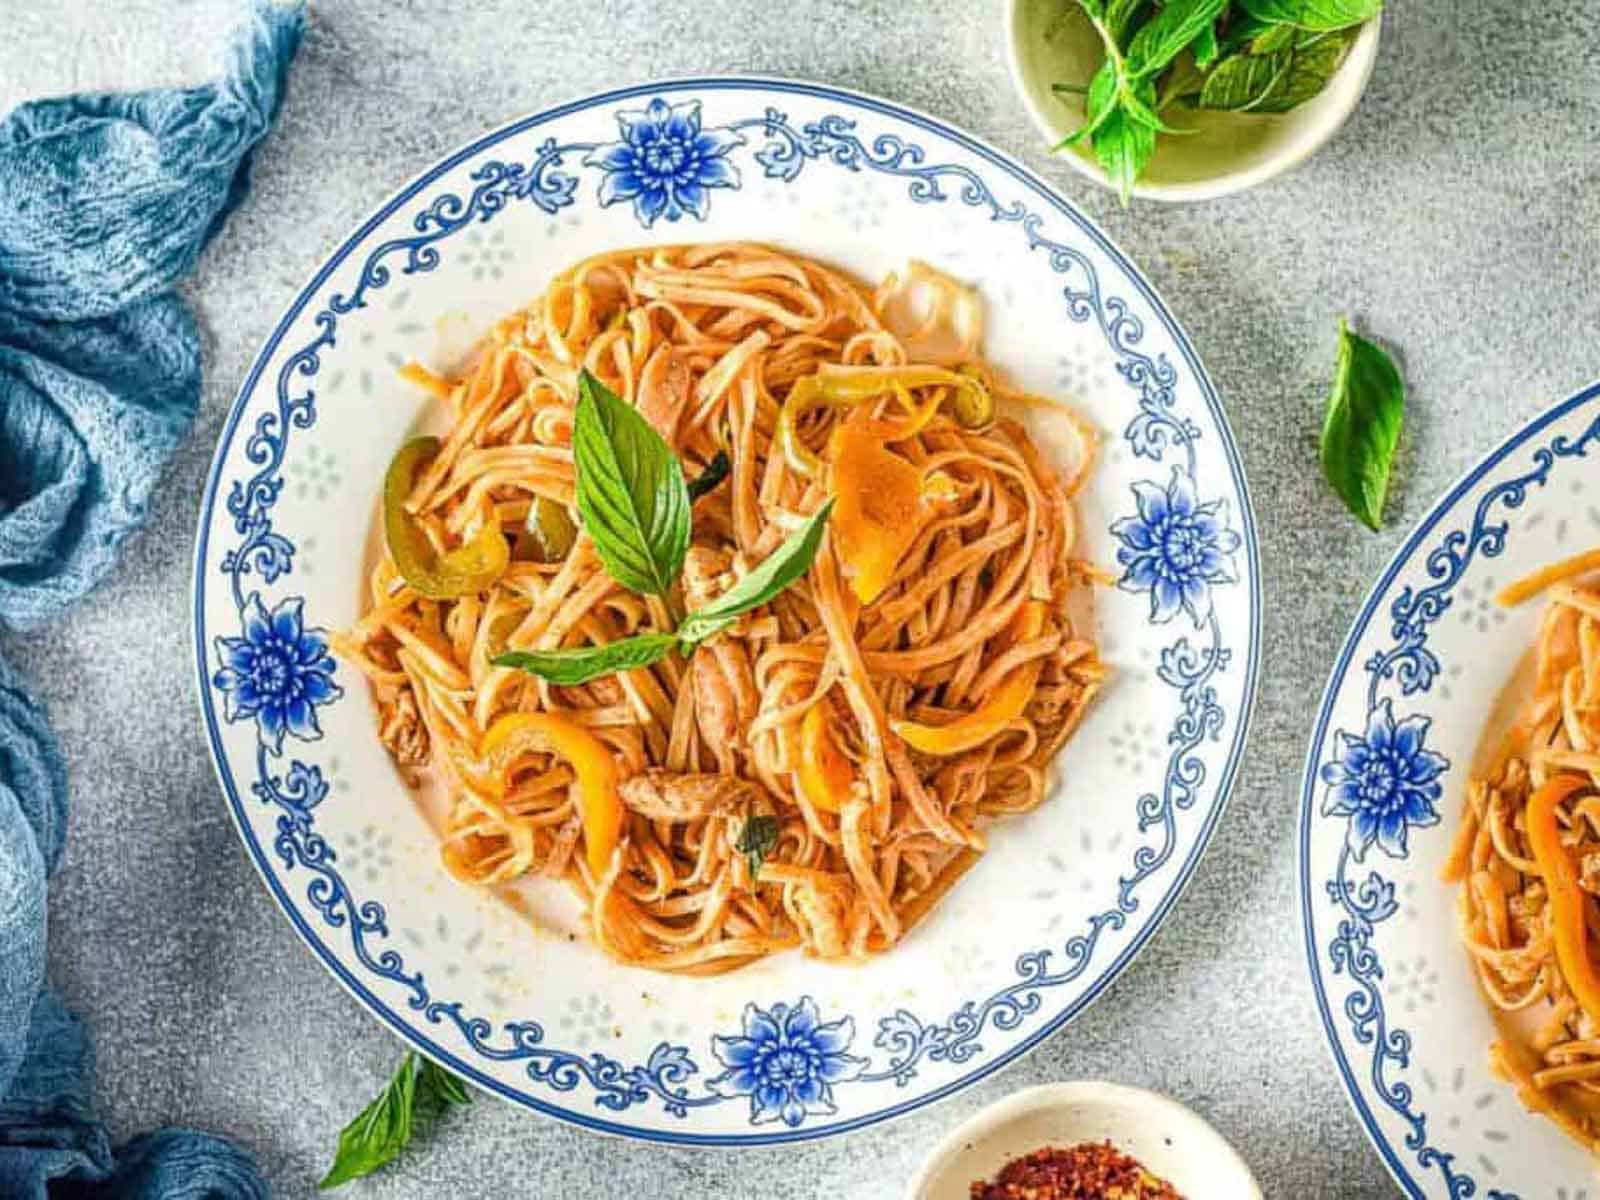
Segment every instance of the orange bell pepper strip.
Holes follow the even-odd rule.
[[[506,769],[515,758],[527,752],[552,751],[570,762],[576,777],[579,809],[585,840],[587,861],[592,874],[598,878],[604,874],[621,835],[626,812],[619,791],[619,774],[611,750],[590,731],[559,713],[509,713],[496,720],[485,734],[479,748],[480,757],[497,768],[503,789]]]
[[[1585,778],[1569,774],[1550,779],[1530,796],[1524,814],[1529,843],[1549,897],[1554,946],[1563,978],[1579,1004],[1592,1021],[1600,1022],[1600,976],[1589,953],[1584,894],[1579,885],[1579,866],[1560,840],[1560,830],[1555,810],[1576,792],[1591,786]]]
[[[845,581],[863,605],[877,598],[893,579],[896,567],[922,527],[923,471],[887,448],[869,421],[848,421],[836,430],[831,441],[832,489],[837,499],[831,519],[831,531]]]
[[[394,457],[385,475],[383,509],[386,545],[398,571],[407,584],[424,597],[435,600],[450,599],[477,594],[493,584],[507,568],[510,559],[509,546],[495,521],[486,522],[472,541],[439,555],[423,530],[404,508],[419,469],[437,454],[440,442],[434,437],[420,437],[407,442]]]
[[[800,791],[816,810],[837,813],[850,795],[855,776],[851,763],[839,749],[827,726],[825,704],[819,703],[808,710],[801,724],[799,758],[796,776]]]
[[[1040,659],[1019,666],[997,686],[979,707],[946,724],[929,725],[905,719],[890,721],[891,730],[914,748],[927,754],[945,756],[958,754],[976,747],[1002,731],[1020,716],[1033,696],[1042,667]],[[1013,642],[1025,641],[1038,636],[1043,628],[1046,606],[1043,601],[1029,600],[1022,604],[1012,622],[1011,630]]]

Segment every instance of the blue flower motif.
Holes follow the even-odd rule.
[[[630,199],[639,220],[648,228],[663,214],[670,221],[678,221],[686,211],[703,220],[709,207],[708,188],[738,188],[741,179],[735,167],[725,159],[730,150],[745,143],[743,136],[726,129],[702,130],[699,101],[670,106],[657,97],[642,111],[619,111],[617,117],[623,140],[598,146],[583,159],[585,165],[601,167],[606,173],[597,194],[602,207]]]
[[[222,665],[211,681],[223,693],[225,717],[231,722],[254,718],[262,740],[270,742],[273,753],[280,753],[285,730],[304,741],[322,737],[314,709],[343,695],[342,690],[331,678],[335,665],[328,653],[326,637],[319,631],[304,629],[301,597],[287,598],[268,613],[256,593],[243,611],[243,638],[216,637],[215,644]]]
[[[1422,748],[1431,719],[1418,714],[1396,724],[1388,698],[1372,709],[1364,737],[1358,738],[1341,730],[1336,732],[1334,760],[1323,765],[1319,776],[1328,786],[1322,810],[1324,816],[1348,816],[1347,845],[1358,861],[1374,840],[1390,857],[1403,858],[1407,855],[1407,831],[1410,826],[1428,827],[1441,819],[1434,805],[1443,790],[1438,778],[1450,763],[1443,755]]]
[[[1181,608],[1189,613],[1199,629],[1212,612],[1211,585],[1235,582],[1230,556],[1240,547],[1240,535],[1224,526],[1224,500],[1198,504],[1193,482],[1181,468],[1174,468],[1170,482],[1165,489],[1145,481],[1132,484],[1139,515],[1116,520],[1111,531],[1123,544],[1117,551],[1117,559],[1126,569],[1118,585],[1128,592],[1151,592],[1151,619],[1157,623],[1169,621]]]
[[[816,1004],[807,996],[796,1007],[777,1002],[769,1011],[747,1004],[743,1019],[743,1036],[713,1038],[713,1051],[726,1070],[706,1083],[709,1090],[722,1097],[750,1096],[751,1124],[761,1124],[781,1118],[789,1127],[798,1127],[808,1115],[833,1113],[832,1084],[857,1077],[866,1065],[866,1060],[844,1054],[854,1037],[853,1020],[849,1017],[822,1025]]]

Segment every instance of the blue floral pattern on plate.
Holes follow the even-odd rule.
[[[730,129],[702,130],[699,100],[673,105],[657,97],[642,111],[621,111],[616,115],[623,139],[595,148],[582,161],[605,172],[597,197],[602,206],[631,200],[638,219],[647,229],[661,216],[674,223],[687,212],[704,221],[707,214],[711,188],[738,188],[741,177],[727,157],[731,150],[746,143],[744,138]]]
[[[1194,483],[1183,469],[1175,466],[1165,488],[1145,481],[1132,485],[1138,513],[1115,521],[1111,531],[1122,543],[1116,558],[1126,568],[1118,586],[1133,592],[1148,592],[1151,597],[1151,619],[1159,624],[1171,620],[1180,610],[1188,613],[1197,627],[1203,627],[1211,611],[1213,586],[1237,582],[1230,563],[1241,542],[1238,534],[1226,526],[1224,500],[1202,503],[1198,500]]]
[[[1082,218],[1007,161],[912,113],[808,85],[721,80],[624,91],[524,121],[483,140],[470,161],[470,190],[434,190],[405,232],[370,246],[353,237],[334,262],[359,249],[353,287],[305,292],[259,359],[224,431],[203,512],[196,578],[196,634],[205,638],[208,576],[223,575],[240,625],[255,629],[260,601],[247,583],[278,587],[295,569],[296,539],[273,526],[291,439],[317,422],[315,380],[342,332],[371,313],[370,300],[395,277],[433,272],[449,239],[521,202],[552,216],[579,204],[584,178],[567,164],[587,166],[596,206],[629,204],[639,226],[708,214],[708,190],[738,191],[742,178],[730,155],[755,141],[750,156],[774,185],[792,185],[809,166],[882,176],[918,205],[957,205],[990,226],[1010,230],[1057,275],[1064,318],[1103,341],[1127,397],[1126,445],[1162,482],[1134,489],[1118,537],[1151,564],[1130,569],[1130,582],[1149,578],[1155,605],[1187,612],[1197,632],[1164,643],[1155,680],[1175,701],[1153,787],[1131,800],[1138,837],[1112,897],[1070,938],[1022,953],[992,990],[938,1014],[897,1008],[877,1018],[869,1047],[857,1044],[858,1017],[827,1010],[811,996],[746,1007],[739,1029],[717,1032],[697,1048],[665,1039],[632,1063],[593,1048],[553,1046],[537,1020],[492,1021],[443,996],[394,942],[383,903],[357,897],[318,821],[329,789],[319,765],[296,760],[280,769],[278,717],[245,710],[245,654],[218,638],[215,667],[202,663],[206,717],[224,786],[248,848],[288,916],[318,955],[374,1012],[428,1053],[487,1088],[566,1119],[616,1132],[674,1141],[747,1143],[835,1133],[905,1111],[1003,1064],[1079,1010],[1146,939],[1194,868],[1237,763],[1255,677],[1259,595],[1244,486],[1219,406],[1180,333],[1135,274]],[[311,712],[281,704],[283,730],[314,740],[318,685],[320,632],[305,630],[299,596],[284,596],[272,611],[299,620],[297,669]],[[606,113],[623,137],[610,143],[544,137],[527,157],[491,158],[488,151],[517,150],[517,135],[573,110]],[[843,109],[797,125],[772,104],[708,127],[700,95],[792,95]],[[984,168],[932,159],[926,148],[895,133],[860,134],[855,119],[877,115],[926,131],[944,151],[977,154]],[[696,1133],[691,1113],[742,1104],[751,1134]],[[241,802],[236,776],[276,815],[269,859]],[[225,743],[212,708],[219,699],[227,723],[256,719],[253,755]],[[1185,375],[1162,353],[1141,349],[1150,313],[1187,359]],[[1206,444],[1219,467],[1212,487],[1231,488],[1235,519],[1221,496],[1201,502],[1197,481]],[[1086,247],[1096,247],[1140,294],[1136,301],[1108,291]],[[275,358],[292,318],[315,299],[309,340]],[[1217,596],[1237,587],[1246,636],[1225,635]],[[683,1133],[613,1116],[648,1104],[691,1129]],[[845,1088],[873,1093],[869,1107],[829,1124]],[[388,213],[437,184],[442,165],[390,202]],[[1250,546],[1248,589],[1237,582],[1232,556]],[[996,194],[1000,183],[1021,186],[1041,208]],[[524,1082],[512,1087],[493,1071],[518,1066]],[[233,438],[248,406],[251,423],[241,451]],[[208,545],[230,531],[234,539],[214,558]],[[1066,228],[1062,238],[1046,235],[1047,217]],[[1125,938],[1115,957],[1103,946],[1118,933]],[[561,1097],[583,1092],[588,1112]],[[276,361],[270,386],[261,382],[268,361]],[[294,871],[307,877],[299,896],[293,890]]]
[[[1489,1141],[1475,1143],[1462,1132],[1462,1111],[1478,1111],[1510,1091],[1490,1080],[1480,1096],[1460,1083],[1467,1069],[1488,1075],[1485,1059],[1449,1064],[1457,1080],[1450,1095],[1439,1094],[1429,1073],[1416,1067],[1418,1038],[1449,1039],[1449,1030],[1414,1030],[1397,1025],[1390,1012],[1405,990],[1381,953],[1377,934],[1402,911],[1401,889],[1439,888],[1429,905],[1452,902],[1430,869],[1417,879],[1414,832],[1442,825],[1438,806],[1453,766],[1448,756],[1425,746],[1435,718],[1458,702],[1434,687],[1441,674],[1439,623],[1471,587],[1484,587],[1473,566],[1504,555],[1513,532],[1509,515],[1550,482],[1558,468],[1578,465],[1600,442],[1599,385],[1558,406],[1510,438],[1440,501],[1398,551],[1351,629],[1337,663],[1312,738],[1302,798],[1300,842],[1301,901],[1311,973],[1330,1046],[1357,1113],[1395,1178],[1410,1195],[1518,1200],[1488,1156]],[[1365,713],[1359,734],[1333,725],[1333,713],[1342,705],[1357,705]],[[1477,681],[1479,696],[1495,695],[1503,679]],[[1417,952],[1419,946],[1395,930],[1397,952]],[[1371,639],[1379,644],[1356,669],[1356,652]],[[1486,707],[1469,715],[1474,732],[1490,718]],[[1356,870],[1376,844],[1379,867]],[[1318,838],[1324,821],[1337,831],[1337,840]],[[1464,953],[1453,945],[1425,948],[1431,953]],[[1508,1134],[1498,1129],[1484,1137],[1505,1144]],[[1428,1088],[1428,1099],[1418,1099],[1417,1078]],[[1380,614],[1387,608],[1387,636]]]
[[[792,1128],[799,1127],[807,1116],[833,1114],[833,1085],[856,1078],[867,1065],[867,1060],[844,1053],[854,1040],[854,1022],[849,1016],[824,1024],[813,1000],[807,996],[794,1006],[779,1003],[764,1011],[754,1004],[746,1005],[741,1036],[714,1036],[711,1048],[726,1070],[707,1081],[707,1087],[723,1097],[749,1096],[751,1124],[757,1125],[779,1119]]]
[[[227,721],[255,720],[262,741],[270,744],[274,753],[280,753],[285,732],[308,742],[322,737],[315,708],[340,698],[344,692],[332,679],[335,667],[322,631],[304,629],[301,597],[286,597],[269,614],[256,594],[242,610],[243,637],[219,636],[215,642],[221,666],[211,680],[223,696]]]
[[[1443,789],[1438,780],[1449,764],[1443,756],[1422,748],[1431,719],[1417,714],[1396,723],[1390,699],[1386,698],[1371,710],[1365,735],[1358,737],[1342,730],[1335,732],[1335,756],[1321,767],[1320,777],[1328,785],[1322,815],[1349,817],[1347,845],[1358,862],[1375,840],[1390,857],[1404,858],[1407,852],[1407,829],[1435,825],[1440,819],[1435,805]]]

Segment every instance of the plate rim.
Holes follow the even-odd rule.
[[[985,1079],[1028,1054],[1090,1007],[1140,954],[1186,892],[1228,806],[1247,749],[1259,693],[1264,598],[1256,517],[1243,459],[1219,392],[1185,329],[1150,280],[1118,243],[1061,191],[1008,152],[918,108],[855,89],[793,77],[730,73],[668,76],[584,94],[503,121],[442,154],[390,192],[316,263],[256,352],[219,428],[202,492],[193,553],[189,605],[191,643],[196,671],[192,676],[212,767],[246,856],[298,938],[359,1006],[413,1049],[509,1103],[591,1131],[657,1144],[742,1148],[822,1140],[887,1122],[938,1102]],[[360,244],[401,206],[451,170],[502,141],[577,112],[642,96],[690,90],[721,92],[764,91],[832,101],[910,124],[978,157],[1036,194],[1042,203],[1103,249],[1149,306],[1198,382],[1201,400],[1214,419],[1218,444],[1236,491],[1245,568],[1239,575],[1250,611],[1247,652],[1235,734],[1218,771],[1212,801],[1185,860],[1128,943],[1082,993],[1021,1040],[954,1079],[903,1101],[831,1123],[769,1132],[703,1133],[627,1124],[515,1090],[426,1036],[356,978],[308,925],[269,864],[267,854],[250,829],[241,798],[229,771],[213,704],[204,629],[205,567],[209,535],[227,457],[246,405],[287,333],[317,292]]]
[[[1327,677],[1306,749],[1302,777],[1296,851],[1302,943],[1325,1048],[1337,1070],[1345,1099],[1395,1184],[1414,1197],[1427,1197],[1428,1191],[1411,1174],[1381,1130],[1345,1054],[1332,1017],[1313,925],[1310,850],[1318,766],[1328,737],[1332,709],[1347,676],[1357,648],[1395,580],[1443,518],[1494,469],[1546,428],[1587,404],[1600,402],[1600,380],[1596,380],[1538,413],[1511,432],[1463,471],[1430,506],[1390,557],[1356,611]]]

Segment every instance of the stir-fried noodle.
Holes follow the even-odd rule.
[[[1533,654],[1531,688],[1488,768],[1469,783],[1461,829],[1445,871],[1446,880],[1459,882],[1458,925],[1485,994],[1500,1016],[1501,1034],[1489,1049],[1494,1070],[1513,1083],[1525,1105],[1548,1116],[1590,1149],[1600,1148],[1600,974],[1595,942],[1600,929],[1600,662],[1600,592],[1580,580],[1600,566],[1600,551],[1554,564],[1507,588],[1499,599],[1508,605],[1549,590]]]
[[[616,959],[664,970],[719,971],[792,946],[826,958],[855,958],[891,948],[982,854],[986,821],[1030,810],[1045,797],[1047,764],[1081,719],[1104,674],[1093,644],[1070,613],[1095,570],[1075,557],[1074,497],[1093,461],[1094,437],[1066,408],[1059,411],[1079,447],[1074,461],[1046,463],[1026,433],[993,404],[1021,400],[980,359],[981,314],[975,293],[916,263],[874,292],[818,262],[749,243],[616,251],[582,261],[553,280],[544,294],[497,325],[458,379],[406,369],[449,409],[449,430],[412,485],[403,507],[440,555],[496,527],[513,547],[508,566],[486,587],[452,599],[430,599],[409,584],[388,552],[370,573],[370,608],[334,645],[371,680],[382,741],[403,769],[427,770],[449,795],[441,855],[453,876],[480,885],[503,885],[536,874],[568,880],[582,894],[593,939]],[[669,443],[692,480],[722,451],[732,464],[727,480],[697,500],[680,594],[640,596],[611,579],[577,520],[572,428],[579,369],[585,368],[634,406]],[[692,652],[571,687],[490,662],[504,650],[601,645],[672,622],[722,593],[833,495],[838,497],[820,553],[803,579]],[[580,764],[543,739],[489,747],[490,730],[508,713],[553,713],[602,742],[625,806],[614,844],[585,845]],[[761,860],[740,849],[755,817],[771,832]]]

